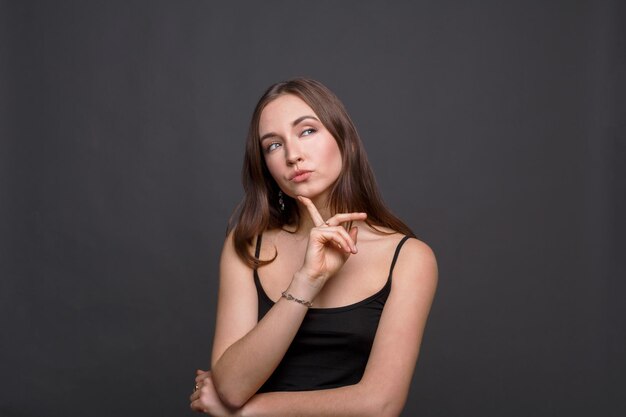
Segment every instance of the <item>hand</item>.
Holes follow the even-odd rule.
[[[357,227],[352,227],[349,232],[339,224],[359,220],[363,220],[367,218],[367,213],[339,213],[325,221],[311,200],[302,196],[297,196],[298,200],[306,207],[315,225],[310,234],[305,256],[304,264],[300,270],[307,277],[320,283],[320,289],[329,277],[336,273],[345,263],[351,254],[357,254],[356,244],[358,231]]]
[[[214,387],[210,371],[196,370],[197,375],[195,380],[197,389],[191,394],[190,399],[191,402],[190,407],[193,411],[202,412],[214,417],[234,417],[239,416],[238,410],[232,410],[223,405]]]

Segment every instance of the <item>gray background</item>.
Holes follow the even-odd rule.
[[[228,217],[241,196],[240,175],[244,138],[253,105],[268,84],[300,74],[322,80],[344,101],[361,134],[386,201],[438,255],[440,282],[404,416],[624,416],[624,262],[617,257],[624,248],[624,140],[625,6],[620,1],[495,1],[343,2],[81,1],[43,2],[17,1],[0,2],[0,327],[0,416],[186,416],[195,368],[208,366],[216,297],[217,263]]]

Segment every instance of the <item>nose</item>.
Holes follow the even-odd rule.
[[[303,157],[302,150],[297,140],[294,140],[285,145],[285,156],[287,165],[291,166],[296,164],[302,161]]]

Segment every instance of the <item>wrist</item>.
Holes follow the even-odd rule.
[[[308,283],[313,286],[320,286],[319,282],[324,280],[323,274],[318,273],[309,271],[304,266],[297,270],[294,274],[293,280],[300,280]]]
[[[294,275],[290,284],[284,292],[291,294],[294,297],[305,300],[312,301],[318,294],[322,288],[324,281],[315,278],[301,271],[297,271]]]

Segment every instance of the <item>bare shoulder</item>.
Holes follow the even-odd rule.
[[[430,287],[433,291],[437,284],[438,278],[438,267],[436,257],[434,252],[430,246],[424,242],[416,238],[409,238],[404,243],[399,253],[394,271],[394,282],[405,288],[420,286],[418,287]]]
[[[237,271],[238,272],[244,272],[251,269],[238,254],[235,248],[235,244],[234,235],[235,231],[233,228],[227,235],[224,241],[220,259],[220,268],[222,271],[226,271],[230,273]],[[253,251],[254,245],[256,243],[256,239],[252,242],[252,246],[247,247],[248,251]]]
[[[221,257],[222,261],[226,258],[227,258],[231,256],[236,255],[234,244],[234,229],[230,230],[225,238],[222,249]]]
[[[431,264],[436,266],[436,257],[431,247],[426,243],[416,238],[410,237],[404,244],[401,250],[401,258],[403,263],[420,263],[418,264],[426,263]],[[398,262],[400,262],[400,258],[399,256]]]
[[[229,231],[224,241],[222,251],[222,260],[227,259],[233,256],[237,256],[236,254],[234,240],[234,234],[235,232],[234,227],[233,229]]]

